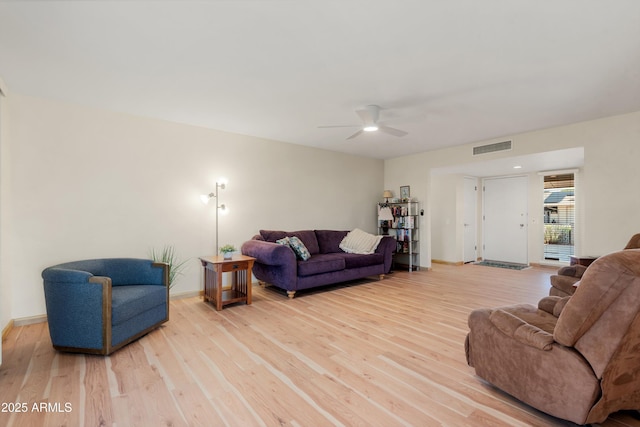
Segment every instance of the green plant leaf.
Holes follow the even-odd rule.
[[[171,245],[166,245],[159,251],[152,249],[150,255],[151,259],[156,262],[163,262],[169,264],[169,287],[172,287],[176,278],[182,274],[188,260],[179,260],[176,253],[175,248]]]

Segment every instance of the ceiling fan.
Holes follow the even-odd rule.
[[[364,109],[356,110],[356,112],[361,119],[363,123],[362,125],[349,125],[317,126],[320,128],[352,127],[362,127],[357,132],[347,138],[348,139],[356,138],[364,132],[373,132],[378,131],[398,137],[402,137],[408,134],[407,132],[397,129],[378,123],[380,107],[376,105],[367,105]]]

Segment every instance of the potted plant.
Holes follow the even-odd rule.
[[[158,262],[163,262],[169,264],[169,287],[172,287],[176,278],[182,274],[182,270],[186,267],[187,260],[178,260],[174,247],[170,245],[166,245],[161,251],[157,251],[154,249],[151,250],[150,256],[153,261]]]
[[[233,254],[236,250],[234,246],[230,244],[226,244],[220,248],[220,253],[222,253],[224,257],[224,259],[231,259]]]

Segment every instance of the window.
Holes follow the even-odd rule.
[[[565,262],[569,261],[570,256],[574,254],[575,200],[575,182],[573,173],[544,175],[544,189],[543,193],[544,215],[544,259]]]

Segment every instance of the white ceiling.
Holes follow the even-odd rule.
[[[415,0],[252,0],[158,1],[0,1],[0,73],[10,92],[36,96],[377,158],[388,158],[586,120],[640,110],[640,1],[636,0]],[[403,138],[371,133],[345,141],[357,128],[317,129],[318,125],[359,124],[355,110],[370,104],[382,106],[380,122],[410,132]]]

